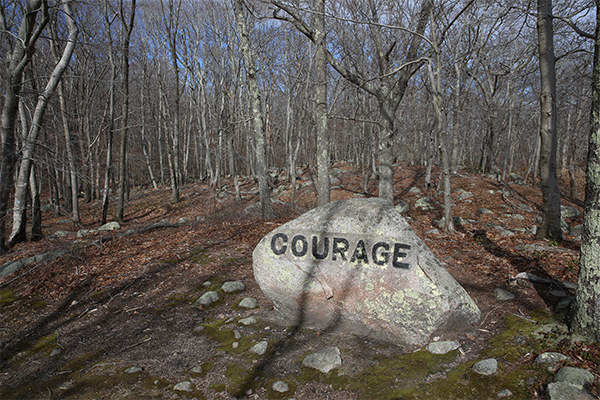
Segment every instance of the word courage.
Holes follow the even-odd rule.
[[[329,257],[333,261],[337,261],[338,257],[345,261],[364,263],[369,264],[369,256],[374,264],[380,266],[387,265],[391,258],[393,268],[398,268],[409,269],[409,264],[403,261],[407,256],[406,250],[410,250],[411,246],[406,244],[396,243],[376,242],[369,250],[364,240],[359,239],[353,247],[353,251],[351,252],[350,242],[346,238],[338,237],[331,238],[331,253],[330,250],[330,237],[323,237],[319,241],[319,236],[313,235],[312,238],[311,254],[314,259],[323,260]],[[283,233],[278,233],[272,236],[270,245],[271,249],[275,255],[283,255],[289,250],[296,257],[305,257],[309,251],[309,244],[306,236],[300,234],[294,235],[290,242],[288,236]]]

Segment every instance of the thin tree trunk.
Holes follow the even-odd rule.
[[[540,102],[541,113],[540,126],[541,145],[540,150],[540,178],[543,201],[542,206],[543,219],[541,226],[536,235],[536,239],[562,239],[561,220],[561,202],[560,191],[557,178],[557,164],[556,160],[557,150],[556,111],[556,80],[552,17],[552,0],[538,0],[538,31],[541,89]]]
[[[329,135],[327,127],[328,122],[327,107],[327,72],[325,18],[325,0],[314,0],[314,33],[316,49],[315,61],[316,77],[316,90],[315,95],[316,107],[315,111],[316,127],[316,133],[317,155],[316,153],[318,184],[317,188],[318,196],[318,206],[322,206],[330,202],[330,181],[329,168],[330,162]]]
[[[122,93],[123,97],[122,102],[121,131],[119,154],[120,159],[119,168],[119,175],[118,198],[116,214],[116,221],[123,222],[124,216],[124,208],[127,172],[127,139],[129,128],[128,124],[129,110],[129,55],[130,39],[134,26],[136,7],[136,0],[131,0],[131,7],[129,21],[126,21],[122,1],[119,16],[123,25],[124,31],[122,54]]]
[[[262,108],[260,91],[257,80],[257,73],[247,28],[246,17],[244,7],[241,0],[234,0],[234,10],[236,22],[236,26],[240,43],[240,48],[246,64],[247,82],[251,98],[254,126],[256,150],[256,164],[259,183],[259,189],[262,214],[262,220],[269,220],[275,218],[270,196],[270,190],[267,180],[266,151],[265,129]]]

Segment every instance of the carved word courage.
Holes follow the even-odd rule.
[[[314,259],[319,260],[329,259],[333,261],[341,260],[369,264],[370,260],[376,265],[381,266],[388,264],[391,258],[392,266],[398,268],[409,269],[409,264],[403,261],[407,256],[406,250],[410,250],[411,246],[406,244],[400,243],[376,242],[370,249],[363,239],[359,239],[354,243],[343,237],[320,237],[314,234],[311,239],[310,253]],[[309,254],[309,241],[306,236],[299,234],[293,236],[290,242],[288,235],[282,233],[278,233],[272,236],[270,245],[272,252],[276,255],[282,255],[287,252],[292,254],[296,257],[302,258]]]

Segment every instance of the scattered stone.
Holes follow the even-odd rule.
[[[229,281],[224,283],[221,287],[222,290],[227,293],[231,293],[245,290],[245,285],[240,281]]]
[[[568,310],[571,304],[574,299],[574,296],[567,296],[559,301],[556,305],[555,309],[558,311]]]
[[[483,360],[475,363],[472,367],[473,371],[481,375],[490,375],[494,374],[497,370],[498,364],[496,359],[491,358],[489,359]]]
[[[213,291],[209,291],[204,294],[198,299],[196,300],[195,304],[198,305],[202,305],[207,306],[211,304],[219,299],[219,296],[217,292]]]
[[[237,342],[233,342],[232,344],[232,348],[234,349],[237,349],[239,346],[239,342],[235,341]]]
[[[77,232],[77,236],[78,238],[82,238],[89,235],[90,234],[94,232],[95,231],[84,229],[82,229]]]
[[[241,334],[238,330],[233,330],[234,338],[238,340],[241,339],[242,335]]]
[[[495,290],[494,288],[494,298],[499,301],[506,301],[514,299],[516,296],[512,293],[506,290],[500,288],[496,288]]]
[[[570,234],[571,236],[575,237],[575,240],[579,240],[580,242],[581,238],[582,230],[583,226],[581,224],[575,226],[571,229]]]
[[[261,341],[250,348],[250,351],[260,356],[260,355],[264,355],[266,353],[268,346],[268,342],[266,341]]]
[[[442,333],[469,326],[480,318],[480,311],[464,289],[456,282],[430,250],[392,205],[383,199],[373,198],[336,201],[315,209],[279,227],[264,237],[254,250],[253,257],[254,275],[258,284],[285,323],[297,321],[302,314],[303,326],[323,330],[336,318],[336,330],[359,335],[364,335],[396,344],[416,348],[425,346],[434,332]],[[343,298],[342,309],[335,306]]]
[[[506,217],[508,217],[518,221],[522,221],[526,218],[525,217],[519,214],[506,214]]]
[[[238,322],[246,326],[251,325],[256,323],[258,321],[253,317],[246,317],[248,318],[240,319]]]
[[[561,205],[561,217],[564,218],[577,218],[580,216],[580,212],[575,208],[573,207],[565,206]]]
[[[119,223],[115,221],[104,224],[95,230],[100,232],[105,231],[109,231],[122,229]]]
[[[71,234],[71,232],[65,231],[60,231],[60,230],[55,232],[49,237],[56,238],[63,238]]]
[[[286,382],[282,381],[277,381],[272,385],[272,389],[280,393],[284,393],[288,391],[289,390],[289,386]]]
[[[210,281],[206,281],[201,285],[205,288],[208,288],[212,283]]]
[[[189,220],[185,217],[181,217],[178,221],[179,224],[186,224],[188,221]]]
[[[191,392],[193,391],[191,385],[192,385],[190,381],[184,381],[179,383],[174,386],[174,390],[178,391]]]
[[[593,398],[584,391],[573,385],[569,383],[565,382],[555,382],[547,385],[547,396],[548,400],[593,400]]]
[[[202,365],[200,365],[192,368],[191,372],[198,374],[202,374],[204,371]]]
[[[481,208],[477,211],[481,214],[494,214],[494,212],[486,208]]]
[[[512,397],[513,395],[513,394],[510,390],[506,389],[498,393],[497,396],[499,398],[505,398]]]
[[[437,235],[441,232],[436,228],[430,230],[426,232],[424,232],[428,235]]]
[[[561,218],[561,229],[563,233],[570,234],[570,229],[571,229],[569,225],[564,218]]]
[[[467,223],[467,221],[462,218],[458,216],[454,216],[452,219],[455,227],[465,226]],[[443,228],[444,225],[446,220],[445,221],[445,217],[442,217],[442,219],[436,222],[439,228]]]
[[[550,246],[537,243],[531,244],[518,245],[513,248],[516,250],[521,250],[531,252],[540,252],[559,253],[572,252],[572,250],[560,247],[554,246]]]
[[[53,349],[50,354],[50,357],[53,357],[61,354],[62,352],[62,350],[57,348],[55,349]]]
[[[319,370],[323,373],[326,373],[333,369],[338,368],[342,365],[341,355],[339,349],[336,347],[331,347],[321,351],[310,354],[305,357],[302,362],[302,365]]]
[[[256,299],[248,297],[247,297],[243,299],[242,299],[239,304],[240,307],[252,309],[258,307],[258,302]]]
[[[450,352],[459,348],[461,344],[457,341],[453,340],[454,341],[446,341],[432,342],[427,345],[427,349],[430,353],[435,354],[446,354]]]
[[[415,208],[420,208],[425,211],[434,209],[435,208],[431,206],[431,200],[429,196],[424,196],[426,197],[419,198],[415,203]]]
[[[153,224],[151,224],[149,228],[154,229],[158,228],[165,227],[169,226],[169,222],[167,219],[163,219]]]
[[[204,222],[206,219],[207,218],[203,215],[199,215],[196,217],[196,221],[200,222]]]
[[[330,185],[333,186],[339,185],[341,182],[338,178],[332,177],[330,180]]]
[[[128,368],[123,372],[130,374],[137,373],[137,372],[141,372],[144,370],[140,367],[137,366],[133,366]]]
[[[202,332],[205,328],[203,325],[200,325],[196,326],[193,330],[194,333],[198,333]]]
[[[545,364],[553,364],[565,360],[569,358],[563,354],[556,352],[547,352],[539,354],[536,358],[535,357],[534,363],[538,365]]]
[[[411,187],[409,190],[410,193],[417,194],[421,193],[421,190],[419,188],[415,187]]]
[[[569,367],[563,367],[554,375],[554,382],[564,382],[569,383],[578,388],[582,390],[586,383],[594,383],[594,375],[588,371],[584,369]]]
[[[472,192],[462,190],[456,200],[456,202],[459,202],[468,199],[473,198],[474,196]]]
[[[410,205],[406,202],[402,200],[398,200],[397,204],[395,207],[396,211],[397,211],[402,214],[403,213],[410,212]]]
[[[333,177],[338,176],[341,172],[341,170],[340,169],[336,167],[337,168],[332,168],[330,171],[330,176]]]

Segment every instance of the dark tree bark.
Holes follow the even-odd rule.
[[[552,0],[538,0],[538,19],[537,23],[538,35],[541,86],[540,103],[541,112],[540,127],[541,144],[539,169],[543,202],[542,206],[543,220],[540,228],[536,236],[537,239],[562,239],[561,220],[561,199],[557,176],[557,145],[556,116],[556,81],[555,60],[553,39],[552,6]]]
[[[127,152],[127,137],[129,129],[128,123],[129,109],[129,49],[131,36],[134,26],[136,7],[136,0],[131,0],[131,8],[128,22],[126,19],[122,0],[119,15],[124,28],[124,34],[122,48],[122,110],[121,123],[120,152],[118,198],[116,217],[117,222],[123,222],[126,184]]]

